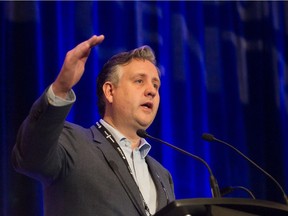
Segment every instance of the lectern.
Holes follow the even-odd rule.
[[[257,216],[288,216],[288,206],[283,204],[268,201],[260,200],[249,199],[233,198],[202,198],[200,199],[187,199],[177,200],[169,204],[165,207],[156,213],[155,216]]]

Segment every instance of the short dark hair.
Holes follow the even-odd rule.
[[[97,93],[98,101],[97,103],[100,116],[103,118],[105,113],[105,100],[103,90],[103,86],[106,81],[110,81],[114,84],[117,84],[119,80],[117,69],[119,65],[125,65],[129,63],[132,59],[147,60],[154,64],[158,72],[158,73],[160,77],[160,72],[158,67],[156,65],[156,60],[154,52],[149,46],[145,45],[146,46],[143,46],[127,52],[122,52],[111,57],[104,65],[97,78]]]

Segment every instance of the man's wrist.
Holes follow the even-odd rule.
[[[56,95],[55,94],[53,90],[53,83],[48,89],[48,91],[46,93],[49,103],[54,106],[63,106],[71,104],[75,102],[76,100],[76,96],[73,90],[72,89],[67,93],[65,98],[61,97],[60,97]]]

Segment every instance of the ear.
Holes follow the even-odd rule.
[[[110,81],[106,81],[108,82],[105,82],[102,88],[103,90],[104,95],[108,102],[111,103],[113,102],[113,87],[114,87],[112,83]]]

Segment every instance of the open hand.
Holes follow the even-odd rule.
[[[53,89],[54,94],[60,97],[65,98],[66,98],[67,93],[71,90],[74,85],[76,85],[81,78],[84,72],[86,62],[90,53],[91,49],[92,48],[97,45],[101,43],[104,39],[104,35],[100,35],[100,36],[93,35],[91,38],[81,43],[71,50],[67,52],[63,65],[59,74],[54,82],[52,87]]]

